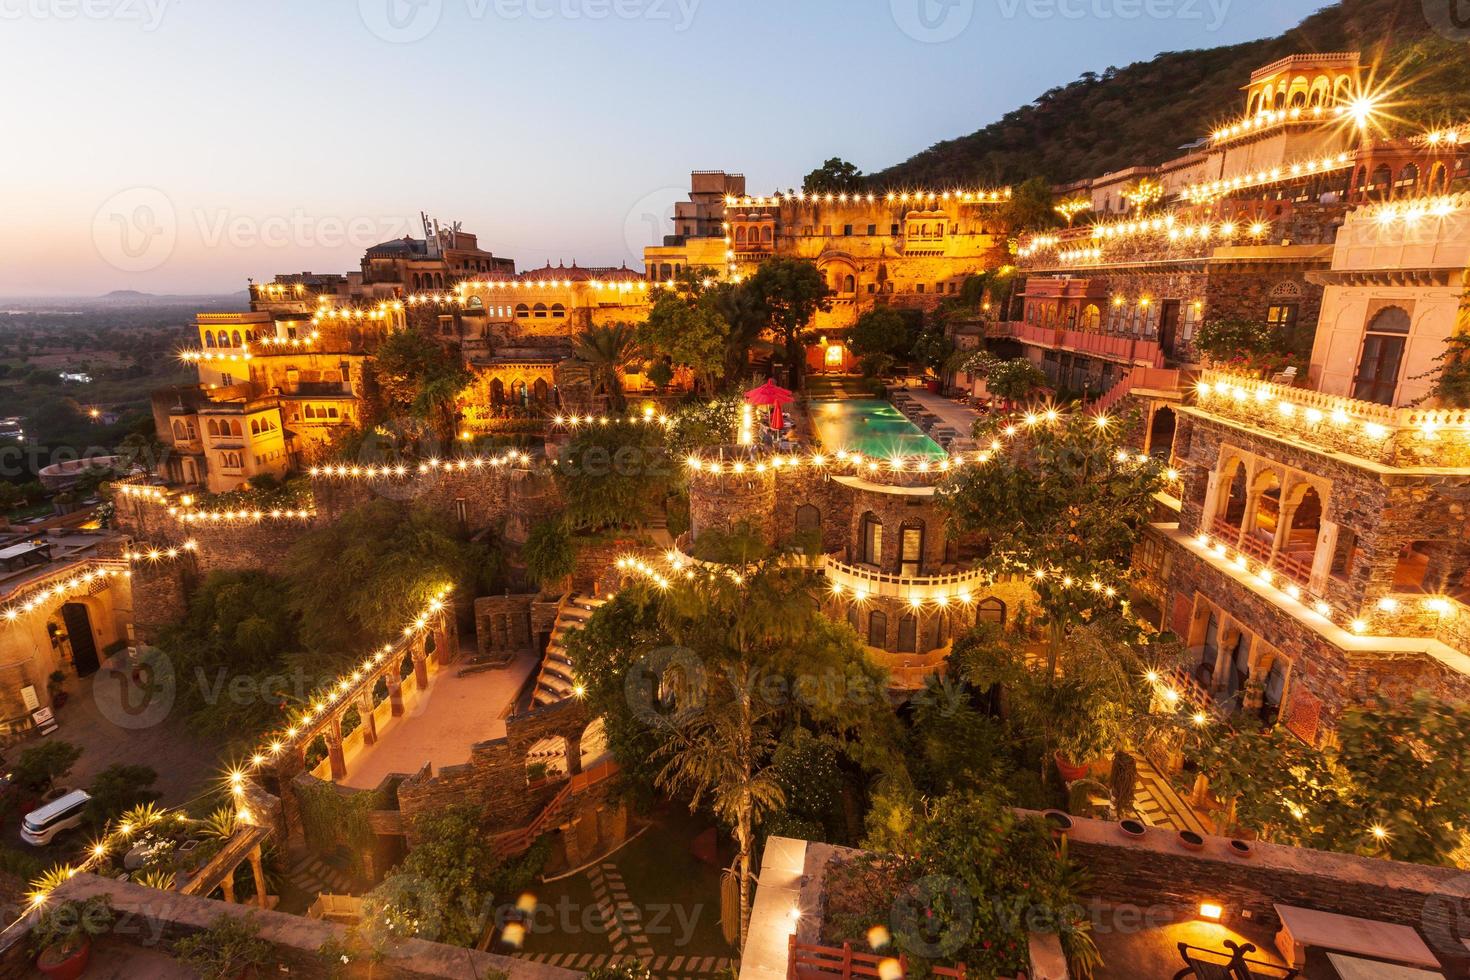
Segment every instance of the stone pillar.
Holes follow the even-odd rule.
[[[332,719],[328,728],[325,733],[327,743],[331,776],[334,782],[340,781],[346,777],[345,759],[342,744],[341,720],[339,716]]]
[[[256,904],[262,908],[268,908],[269,904],[263,864],[261,848],[258,844],[251,852],[249,858],[251,864],[256,892]]]
[[[363,738],[364,745],[369,746],[376,744],[377,740],[377,732],[371,690],[364,692],[359,700],[357,707],[362,720]]]
[[[392,717],[401,717],[404,713],[404,707],[401,688],[401,681],[396,663],[386,676],[387,685],[390,699]]]
[[[413,652],[413,663],[415,680],[420,692],[426,691],[428,686],[427,656],[421,647]]]
[[[1269,564],[1274,565],[1278,555],[1288,540],[1297,509],[1297,504],[1286,504],[1284,491],[1283,493],[1276,531],[1272,543],[1269,559]]]

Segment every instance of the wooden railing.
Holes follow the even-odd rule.
[[[788,980],[850,980],[860,978],[875,980],[880,976],[878,965],[889,957],[853,951],[850,943],[844,943],[840,948],[798,943],[794,934],[788,939]],[[966,980],[967,972],[963,963],[952,967],[933,966],[929,972],[938,977]],[[901,954],[897,958],[903,977],[908,975],[907,957]]]
[[[492,841],[492,849],[500,858],[513,857],[528,851],[537,838],[549,830],[555,820],[559,818],[566,804],[574,797],[613,776],[619,771],[619,765],[613,760],[609,759],[571,777],[527,826],[498,835]]]
[[[1308,585],[1312,572],[1312,561],[1297,558],[1294,553],[1278,551],[1273,561],[1271,554],[1272,545],[1251,534],[1241,535],[1241,528],[1217,517],[1211,522],[1211,532],[1234,550],[1244,554],[1303,585]]]

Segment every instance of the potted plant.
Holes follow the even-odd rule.
[[[92,938],[109,933],[115,917],[109,896],[101,895],[84,900],[70,900],[46,907],[31,931],[39,953],[36,967],[53,980],[76,980],[85,970],[90,960]]]
[[[272,945],[258,936],[259,925],[253,912],[243,916],[225,913],[214,919],[208,928],[178,941],[173,950],[180,960],[196,971],[203,980],[236,980],[252,976],[260,972],[271,959]]]

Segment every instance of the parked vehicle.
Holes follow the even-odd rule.
[[[60,833],[78,826],[82,823],[91,796],[83,790],[74,790],[27,814],[23,820],[21,834],[23,840],[34,846],[47,846]]]

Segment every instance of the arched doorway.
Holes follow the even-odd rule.
[[[90,615],[87,606],[81,603],[66,603],[61,610],[62,619],[72,653],[73,665],[79,677],[86,677],[96,673],[100,666],[100,659]]]
[[[1156,410],[1150,424],[1149,445],[1149,454],[1153,457],[1168,462],[1172,456],[1172,449],[1177,420],[1174,410],[1167,405]]]

